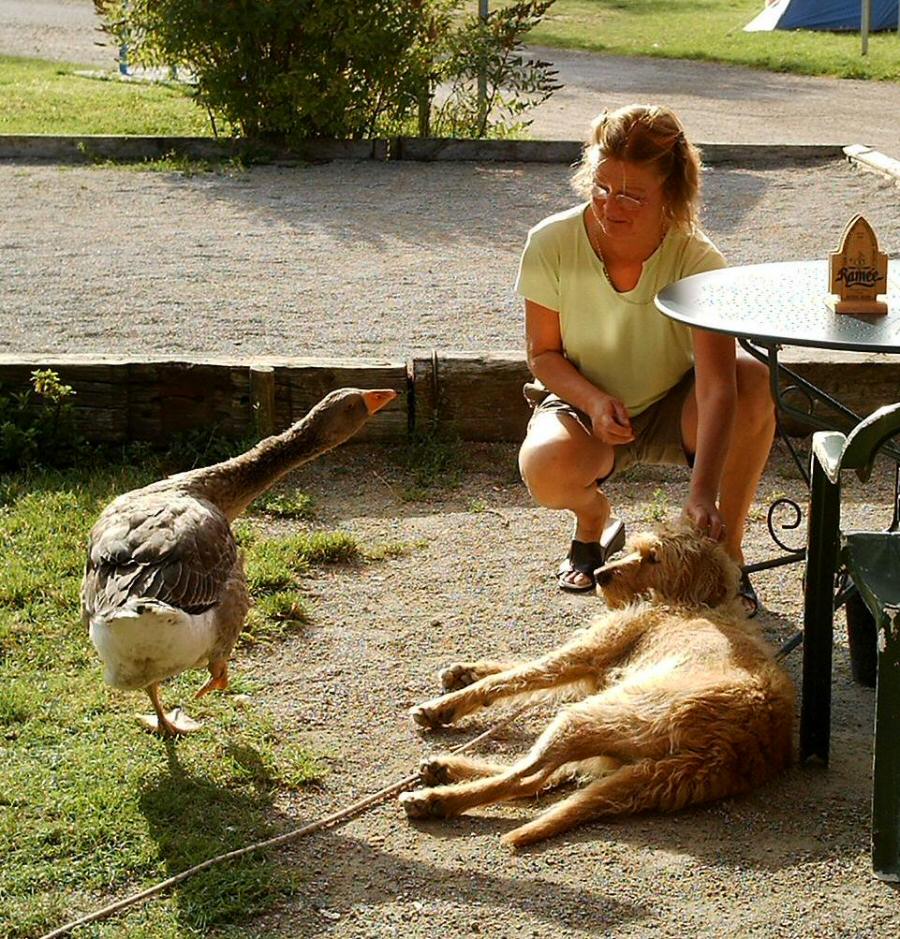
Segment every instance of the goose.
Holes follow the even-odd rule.
[[[211,678],[196,692],[196,697],[228,687],[228,660],[244,624],[250,601],[242,558],[230,525],[258,497],[289,471],[346,441],[397,395],[395,391],[345,388],[328,393],[306,416],[279,435],[268,437],[241,455],[219,463],[174,475],[117,497],[101,513],[90,534],[81,595],[82,619],[104,666],[105,683],[120,689],[145,689],[156,713],[139,717],[147,728],[168,737],[186,734],[202,726],[177,708],[166,714],[160,700],[159,683],[190,668],[207,667]]]

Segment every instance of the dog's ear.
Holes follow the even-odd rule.
[[[669,578],[662,579],[668,585],[659,592],[687,603],[715,607],[727,601],[737,590],[736,574],[732,570],[735,566],[720,544],[702,533],[692,525],[679,526],[676,531],[663,534],[663,544],[672,547],[674,567]],[[661,560],[664,554],[660,551]]]
[[[720,543],[704,536],[702,540],[700,571],[703,582],[701,589],[703,595],[700,601],[711,607],[719,606],[737,595],[740,573],[738,565],[727,553]]]

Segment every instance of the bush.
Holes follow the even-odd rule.
[[[491,134],[504,136],[525,129],[531,122],[519,120],[524,111],[545,101],[560,87],[555,80],[557,73],[547,62],[521,57],[522,37],[538,24],[555,0],[523,0],[509,6],[491,11],[485,21],[474,15],[466,17],[458,29],[445,29],[445,53],[435,61],[434,83],[442,82],[450,90],[430,114],[430,131],[437,136],[484,137]]]
[[[50,466],[64,466],[72,463],[82,443],[81,437],[75,430],[72,407],[69,400],[75,393],[73,388],[61,382],[58,374],[51,370],[37,370],[32,373],[32,389],[21,392],[5,392],[0,388],[0,471],[12,471],[37,463]]]
[[[527,107],[547,97],[555,87],[547,63],[521,60],[517,53],[523,35],[538,22],[554,0],[525,0],[491,13],[487,22],[460,16],[461,0],[234,0],[102,0],[103,23],[119,44],[128,44],[130,62],[145,66],[178,66],[193,75],[195,100],[232,131],[254,141],[290,142],[314,137],[361,138],[411,132],[418,112],[420,133],[429,133],[434,90],[442,81],[451,83],[451,93],[435,111],[433,125],[438,131],[478,137],[492,128],[508,130],[522,125],[511,122]],[[477,82],[479,71],[486,76],[487,96],[478,97]]]

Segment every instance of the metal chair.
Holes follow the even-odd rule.
[[[838,432],[817,432],[813,438],[804,612],[804,645],[800,740],[801,760],[813,756],[828,762],[830,721],[831,662],[836,585],[838,605],[857,593],[873,620],[869,640],[873,655],[877,633],[876,701],[874,740],[872,854],[875,877],[900,882],[900,530],[900,485],[895,485],[894,518],[887,532],[842,532],[840,526],[841,472],[853,469],[864,482],[869,478],[876,453],[900,430],[900,403],[881,408],[857,425],[848,436]],[[850,620],[855,617],[857,656],[865,654],[866,639],[859,636],[859,601]],[[865,674],[865,662],[854,662],[854,673]],[[900,466],[895,480],[900,484]]]

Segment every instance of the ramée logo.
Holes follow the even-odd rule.
[[[873,267],[861,267],[841,266],[838,271],[835,280],[838,282],[843,282],[847,287],[859,286],[872,287],[886,278]]]

